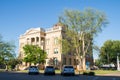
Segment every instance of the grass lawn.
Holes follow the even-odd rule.
[[[114,73],[120,72],[120,71],[114,70],[89,70],[85,71],[80,71],[80,74],[92,72],[96,73],[94,74],[96,75],[101,75]],[[78,70],[77,72],[76,70],[76,74],[79,74]]]
[[[91,72],[95,72],[96,75],[99,74],[97,75],[102,74],[107,74],[119,72],[120,71],[114,70],[94,70]]]
[[[90,72],[94,72],[96,76],[97,75],[101,75],[114,73],[119,72],[120,72],[120,71],[114,70],[92,70],[88,71],[84,71],[84,72],[89,73]],[[83,74],[83,72],[79,73],[82,74]]]
[[[0,69],[0,73],[1,72],[5,71],[5,69]]]

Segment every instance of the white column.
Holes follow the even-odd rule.
[[[120,71],[119,59],[119,58],[117,54],[117,70]]]

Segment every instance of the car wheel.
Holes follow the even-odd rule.
[[[63,73],[60,74],[63,75]]]
[[[75,76],[74,72],[72,75],[73,76]]]
[[[46,73],[43,74],[46,75]]]
[[[55,75],[55,73],[52,74]]]

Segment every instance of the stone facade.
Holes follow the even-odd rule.
[[[62,39],[64,28],[62,25],[61,26],[59,22],[58,24],[56,24],[51,28],[45,30],[41,28],[32,28],[28,30],[22,35],[20,35],[19,42],[19,58],[23,59],[25,55],[24,56],[24,52],[23,49],[22,49],[25,44],[29,44],[38,45],[44,50],[47,52],[47,57],[46,61],[45,66],[50,65],[52,65],[56,67],[56,68],[60,68],[64,65],[74,65],[76,68],[77,64],[77,56],[76,56],[71,53],[64,55],[66,54],[62,54],[62,47],[60,43],[59,45],[59,39]],[[23,64],[22,62],[23,67],[28,66],[30,65],[28,64],[23,62]]]

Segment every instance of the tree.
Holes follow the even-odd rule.
[[[63,37],[62,44],[64,44],[62,49],[63,53],[66,53],[70,51],[74,51],[74,52],[78,57],[79,61],[79,65],[81,65],[84,71],[85,70],[86,70],[85,62],[86,54],[89,54],[90,47],[92,47],[93,42],[93,38],[100,32],[101,32],[103,27],[108,23],[106,17],[104,13],[100,11],[94,9],[88,8],[83,11],[73,10],[65,10],[63,14],[59,18],[60,23],[64,25],[65,26],[66,26],[65,36],[67,37]]]
[[[100,56],[99,54],[101,62],[103,62],[103,64],[108,64],[112,63],[116,64],[116,59],[119,52],[120,54],[120,41],[118,40],[107,40],[101,48],[100,51]],[[119,57],[120,57],[120,56],[119,55]]]
[[[8,67],[10,69],[15,69],[17,64],[20,64],[22,61],[16,58],[14,58],[7,61],[6,59]]]
[[[0,36],[0,64],[5,65],[6,65],[6,70],[7,68],[10,64],[8,64],[9,61],[15,58],[15,53],[14,48],[15,50],[15,45],[9,42],[6,42],[2,40],[2,36]]]
[[[40,63],[44,63],[47,55],[46,56],[46,52],[43,50],[37,45],[30,45],[28,44],[23,47],[23,48],[25,56],[24,59],[25,62],[34,63],[35,64]]]

